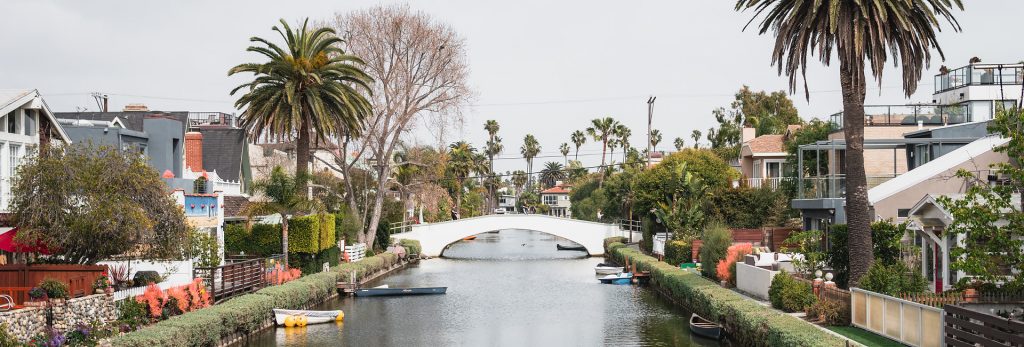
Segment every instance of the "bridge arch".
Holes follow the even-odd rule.
[[[618,225],[593,222],[543,215],[510,214],[512,215],[489,215],[437,223],[428,223],[411,226],[411,231],[392,235],[392,239],[414,239],[419,241],[423,249],[423,255],[434,256],[440,256],[445,247],[466,237],[492,231],[507,229],[517,229],[532,230],[564,238],[577,243],[585,247],[590,255],[603,255],[603,240],[608,237],[620,235]]]

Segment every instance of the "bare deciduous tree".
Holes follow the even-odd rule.
[[[345,14],[338,14],[331,23],[347,43],[347,52],[365,60],[364,71],[375,79],[372,99],[373,113],[361,138],[343,138],[343,149],[337,155],[343,171],[350,170],[354,164],[370,158],[376,182],[374,203],[364,211],[360,211],[353,194],[349,194],[347,199],[354,216],[361,218],[360,242],[373,244],[382,212],[384,193],[390,188],[389,180],[393,168],[389,161],[402,136],[413,128],[419,118],[440,116],[446,119],[461,119],[460,109],[467,104],[472,95],[468,85],[468,71],[464,40],[452,28],[422,12],[412,10],[406,5],[374,7]],[[437,119],[428,119],[436,125]]]

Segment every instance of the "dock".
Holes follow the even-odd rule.
[[[369,283],[390,274],[395,271],[401,270],[405,268],[410,264],[419,262],[419,258],[411,258],[407,261],[403,261],[389,268],[371,274],[360,279],[355,279],[355,272],[350,272],[348,280],[339,280],[337,283],[337,288],[340,293],[350,296],[354,294],[357,289],[362,287],[367,283]]]

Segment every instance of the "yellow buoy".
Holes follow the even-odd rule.
[[[298,319],[298,326],[303,327],[305,327],[308,323],[308,319],[304,316],[299,316]]]
[[[290,315],[284,319],[284,323],[285,327],[292,327],[296,326],[297,322],[296,316]]]
[[[336,321],[340,321],[339,322],[344,320],[344,317],[345,315],[343,311],[339,311],[339,313],[336,317]]]

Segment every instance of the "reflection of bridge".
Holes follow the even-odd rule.
[[[413,225],[408,227],[409,231],[391,235],[395,239],[414,239],[420,241],[423,255],[432,256],[439,256],[447,246],[466,237],[486,232],[507,229],[520,229],[538,231],[567,239],[584,246],[590,255],[603,255],[603,240],[608,237],[615,236],[622,236],[619,226],[615,224],[608,224],[542,215],[531,215],[510,214],[508,215],[490,215],[445,222]]]

